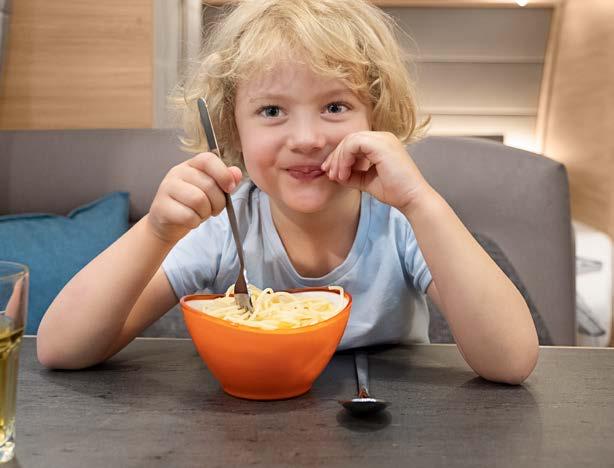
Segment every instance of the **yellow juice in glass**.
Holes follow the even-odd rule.
[[[17,375],[19,354],[19,350],[23,333],[23,328],[18,329],[14,329],[10,318],[0,315],[0,446],[7,448],[13,444],[15,421],[16,395]]]

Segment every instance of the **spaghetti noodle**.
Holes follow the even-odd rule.
[[[226,291],[225,296],[203,302],[201,311],[211,316],[229,321],[238,324],[268,330],[297,328],[312,325],[328,319],[337,314],[343,307],[335,304],[321,295],[294,294],[281,291],[276,293],[270,288],[262,290],[249,285],[253,308],[252,313],[238,306],[231,295],[233,291],[233,285]],[[338,286],[329,286],[330,291],[337,291],[344,298],[344,289]]]

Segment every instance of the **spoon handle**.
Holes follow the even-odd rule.
[[[368,381],[368,354],[364,351],[356,351],[354,355],[355,361],[357,379],[358,387],[358,398],[369,398]]]

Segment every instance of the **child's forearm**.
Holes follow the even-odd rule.
[[[94,259],[69,281],[47,310],[38,330],[37,345],[39,360],[48,367],[75,368],[87,367],[103,360],[108,350],[118,336],[133,306],[173,245],[159,239],[148,229],[146,216],[119,239]]]
[[[402,211],[411,223],[419,245],[431,272],[444,315],[450,327],[458,346],[466,361],[479,375],[490,380],[514,383],[519,383],[530,374],[536,363],[538,351],[537,334],[527,305],[519,291],[475,240],[443,198],[428,186]]]

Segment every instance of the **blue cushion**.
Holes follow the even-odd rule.
[[[55,297],[69,280],[91,260],[123,234],[128,228],[129,194],[124,192],[115,192],[75,209],[66,216],[47,214],[27,214],[0,216],[0,259],[24,263],[30,267],[29,309],[26,334],[35,334],[43,315]]]

